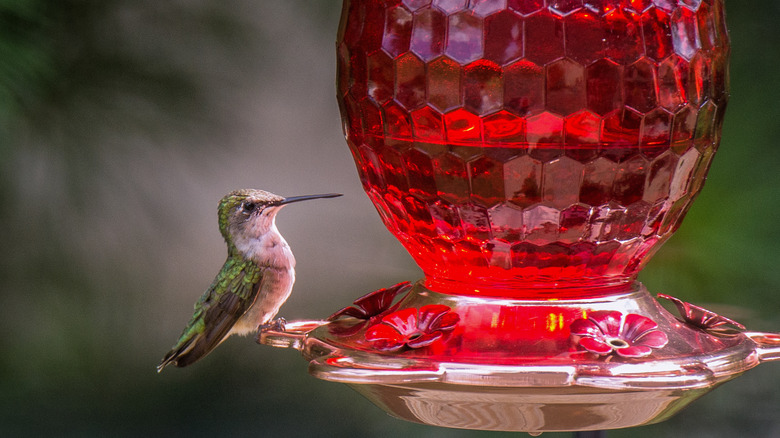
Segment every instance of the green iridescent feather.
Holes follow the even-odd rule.
[[[195,312],[176,344],[164,358],[158,367],[158,371],[170,363],[180,366],[186,366],[205,356],[224,340],[236,322],[253,304],[262,276],[262,270],[253,262],[234,255],[230,255],[212,284],[195,305]]]

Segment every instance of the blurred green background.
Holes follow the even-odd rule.
[[[289,320],[323,317],[368,291],[422,275],[400,245],[388,234],[362,190],[342,135],[335,95],[335,34],[341,6],[337,0],[190,1],[112,0],[0,0],[0,436],[356,436],[485,437],[511,434],[440,429],[392,419],[346,386],[313,379],[298,352],[256,345],[251,338],[232,338],[197,366],[157,374],[154,367],[179,334],[195,302],[223,262],[225,250],[216,225],[216,202],[234,188],[257,187],[285,195],[342,191],[344,198],[296,205],[282,212],[278,223],[299,259],[296,291],[280,313]],[[705,188],[679,232],[660,251],[640,277],[652,291],[671,294],[732,316],[754,330],[780,331],[780,248],[780,149],[774,140],[780,136],[780,4],[774,0],[754,0],[726,5],[732,41],[732,95],[721,146]],[[608,433],[615,437],[685,436],[689,437],[780,436],[780,367],[767,363],[714,391],[666,423]]]

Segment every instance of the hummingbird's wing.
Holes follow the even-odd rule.
[[[219,345],[227,336],[231,329],[241,316],[249,309],[256,299],[263,272],[254,262],[230,256],[212,284],[196,304],[193,316],[176,344],[163,359],[157,368],[159,373],[167,364],[173,364],[179,367],[190,365],[206,355]]]

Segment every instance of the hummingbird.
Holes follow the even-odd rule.
[[[211,285],[196,303],[194,313],[177,342],[164,357],[157,368],[158,373],[170,363],[178,367],[188,366],[208,354],[230,335],[252,333],[270,322],[291,293],[295,277],[295,259],[289,246],[276,227],[275,220],[277,213],[286,205],[299,201],[342,196],[336,193],[288,197],[282,197],[266,191],[251,189],[244,189],[231,192],[220,200],[218,210],[219,228],[228,248],[227,259]]]

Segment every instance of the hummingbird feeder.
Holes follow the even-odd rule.
[[[635,426],[664,420],[704,393],[765,361],[780,359],[780,334],[750,332],[734,321],[663,294],[680,312],[668,313],[635,277],[657,249],[675,232],[699,191],[718,146],[728,95],[729,44],[722,0],[345,0],[337,41],[339,102],[347,141],[364,188],[391,234],[397,237],[424,272],[424,280],[400,284],[365,295],[326,320],[289,322],[283,329],[267,328],[260,333],[260,343],[300,349],[314,377],[348,384],[390,414],[406,420],[444,427],[531,432],[595,430]]]

